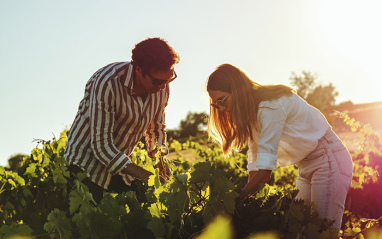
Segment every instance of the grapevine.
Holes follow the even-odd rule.
[[[340,232],[330,228],[333,222],[320,218],[312,205],[300,200],[294,200],[297,194],[294,183],[297,175],[297,168],[293,166],[283,168],[279,167],[272,175],[272,180],[251,197],[242,197],[241,190],[247,182],[246,163],[246,155],[241,152],[234,152],[228,157],[224,156],[218,147],[210,142],[205,144],[191,141],[183,143],[173,141],[168,145],[175,158],[166,161],[166,166],[172,168],[173,175],[166,181],[161,182],[158,170],[141,143],[136,147],[133,159],[137,164],[154,173],[147,184],[137,180],[132,181],[136,190],[122,193],[106,193],[99,205],[94,201],[91,194],[81,180],[85,178],[84,173],[75,175],[76,179],[72,180],[67,169],[69,163],[64,159],[63,154],[67,140],[66,131],[61,132],[60,137],[48,141],[40,140],[40,147],[35,147],[18,172],[9,171],[0,166],[0,238],[11,238],[16,235],[25,238],[59,238],[63,239],[78,238],[205,238],[220,238],[218,233],[211,233],[212,228],[220,227],[228,238],[247,238],[265,235],[270,238],[367,238],[381,231],[382,206],[378,200],[382,198],[381,185],[382,166],[381,137],[371,129],[345,116],[345,120],[353,130],[360,134],[360,146],[357,152],[352,152],[354,167],[354,176]],[[191,150],[195,157],[191,160],[186,158],[181,154],[186,150]]]

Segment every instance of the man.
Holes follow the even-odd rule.
[[[168,101],[169,93],[169,88],[168,84],[177,77],[173,66],[179,62],[179,56],[165,40],[158,38],[149,38],[135,45],[132,51],[132,62],[118,62],[110,64],[98,70],[90,79],[86,85],[84,97],[80,103],[77,114],[68,135],[68,141],[64,156],[70,164],[69,170],[74,173],[84,171],[88,176],[83,182],[88,187],[96,202],[100,202],[103,196],[103,190],[121,192],[129,190],[132,176],[146,182],[152,173],[134,164],[132,160],[133,150],[143,135],[144,136],[150,157],[154,156],[159,146],[166,146],[165,116],[164,112]],[[168,169],[162,166],[161,160],[158,165],[162,177],[168,176]]]

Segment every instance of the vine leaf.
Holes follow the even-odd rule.
[[[153,233],[156,238],[163,238],[163,237],[165,234],[165,228],[161,219],[157,217],[153,217],[148,223],[147,225],[147,229],[150,229]]]
[[[73,190],[72,190],[69,195],[69,199],[70,203],[69,204],[69,208],[70,214],[72,214],[77,211],[83,202],[83,198],[82,197],[77,191]]]
[[[56,208],[48,215],[47,220],[49,221],[44,224],[44,230],[48,232],[48,233],[52,233],[50,237],[52,238],[56,238],[55,234],[58,232],[59,236],[60,239],[70,239],[72,235],[71,231],[72,231],[71,223],[69,219],[67,217],[65,212]]]
[[[18,236],[30,236],[33,231],[32,230],[28,225],[22,224],[18,224],[14,222],[14,223],[11,224],[11,226],[6,225],[2,225],[0,228],[0,237],[4,239],[9,238],[15,238]]]
[[[37,177],[36,172],[35,174],[37,164],[35,163],[31,163],[27,168],[24,174],[25,175],[29,175],[33,177]]]

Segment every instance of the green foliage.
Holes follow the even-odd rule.
[[[351,131],[358,133],[358,150],[352,154],[354,167],[352,184],[348,193],[347,208],[343,220],[343,224],[346,228],[343,233],[344,237],[349,238],[357,237],[361,235],[368,236],[374,233],[377,228],[381,231],[382,213],[382,205],[380,200],[382,196],[382,136],[374,132],[370,125],[363,125],[359,122],[345,114],[341,114]]]
[[[31,156],[26,159],[22,167],[19,168],[18,173],[14,173],[9,171],[0,170],[0,185],[3,185],[4,190],[0,195],[0,203],[1,207],[0,214],[0,219],[4,225],[10,225],[21,222],[29,226],[35,234],[41,234],[46,233],[43,228],[49,214],[54,208],[64,211],[68,209],[67,187],[68,187],[66,179],[69,175],[66,168],[66,163],[63,157],[63,153],[66,142],[66,133],[64,130],[58,140],[54,139],[50,142],[41,141],[43,144],[43,149],[36,148],[32,150]]]
[[[298,170],[294,166],[279,168],[272,174],[272,180],[251,197],[242,197],[241,190],[247,182],[246,155],[234,151],[231,156],[225,158],[219,148],[208,142],[201,144],[191,141],[181,143],[177,141],[170,142],[170,149],[175,152],[176,158],[167,164],[175,174],[167,181],[161,184],[155,164],[148,156],[144,146],[140,143],[135,149],[134,160],[137,164],[154,173],[147,184],[137,180],[133,181],[136,190],[122,193],[105,193],[101,202],[97,205],[88,189],[81,181],[86,176],[82,173],[77,174],[75,180],[70,180],[66,162],[63,156],[67,132],[63,132],[58,140],[41,141],[41,148],[35,148],[16,173],[0,167],[0,233],[0,238],[10,238],[14,236],[44,238],[192,238],[336,238],[360,238],[377,233],[382,219],[373,216],[372,211],[367,215],[356,210],[345,212],[341,234],[331,228],[332,222],[320,219],[313,205],[294,199],[297,193],[294,185]],[[371,200],[378,192],[377,188],[368,189],[369,185],[376,185],[380,188],[381,140],[372,131],[353,122],[352,127],[360,132],[362,144],[357,154],[353,155],[355,168],[353,188],[358,190],[357,195],[367,192],[367,200]],[[195,157],[191,162],[181,154],[188,150],[192,150]],[[374,197],[375,204],[380,197]],[[374,211],[379,207],[375,206]]]
[[[72,235],[71,231],[72,229],[70,220],[66,217],[66,212],[62,211],[61,211],[57,208],[50,212],[47,218],[48,223],[47,221],[44,225],[44,230],[48,232],[49,233],[51,238],[55,238],[70,239]]]
[[[16,236],[22,238],[30,238],[28,237],[21,237],[24,236],[29,236],[32,234],[32,230],[29,226],[24,224],[20,224],[13,222],[10,226],[6,225],[1,226],[0,231],[0,237],[4,239],[10,239],[16,237]]]
[[[236,208],[237,212],[234,218],[236,233],[236,238],[244,238],[254,233],[272,231],[276,231],[285,238],[337,238],[337,231],[331,228],[332,223],[325,220],[321,220],[313,206],[301,200],[293,200],[297,194],[297,191],[290,189],[274,186],[266,185],[254,196],[237,202]]]

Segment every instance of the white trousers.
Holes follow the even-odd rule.
[[[296,187],[299,191],[297,198],[300,199],[308,200],[316,205],[320,217],[335,220],[333,227],[340,230],[346,197],[352,178],[353,166],[351,157],[348,151],[341,141],[333,131],[329,129],[324,136],[319,140],[317,148],[303,160],[296,164],[299,169],[299,174],[296,183]]]

